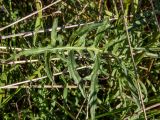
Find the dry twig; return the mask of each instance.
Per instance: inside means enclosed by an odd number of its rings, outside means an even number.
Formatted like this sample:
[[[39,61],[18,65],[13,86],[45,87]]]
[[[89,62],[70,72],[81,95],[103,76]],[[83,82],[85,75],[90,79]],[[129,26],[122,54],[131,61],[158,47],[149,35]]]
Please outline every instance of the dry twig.
[[[0,36],[0,39],[3,40],[10,38],[17,37],[26,37],[33,36],[35,33],[34,31],[30,31],[28,32],[24,32],[10,35],[4,36]],[[61,30],[62,29],[68,29],[82,26],[92,24],[96,22],[94,21],[92,22],[85,23],[79,24],[71,25],[59,27],[57,27],[57,31]],[[36,32],[38,35],[38,33],[51,32],[52,30],[52,28],[49,28],[45,30],[40,30]],[[117,17],[109,19],[109,21],[113,21],[118,19],[120,18]],[[134,16],[132,15],[128,16],[124,17],[126,18],[129,18]]]
[[[47,76],[42,76],[44,77],[37,78],[30,80],[26,80],[21,82],[15,83],[9,85],[3,86],[0,87],[0,89],[4,89],[17,88],[19,87],[19,85],[27,83],[36,82],[43,79],[47,78]],[[77,68],[77,70],[79,70],[87,68],[91,68],[91,66],[85,66]],[[65,72],[61,72],[53,74],[53,76],[57,76],[62,74]],[[68,74],[68,71],[67,72]],[[17,87],[16,88],[16,86],[17,86]]]

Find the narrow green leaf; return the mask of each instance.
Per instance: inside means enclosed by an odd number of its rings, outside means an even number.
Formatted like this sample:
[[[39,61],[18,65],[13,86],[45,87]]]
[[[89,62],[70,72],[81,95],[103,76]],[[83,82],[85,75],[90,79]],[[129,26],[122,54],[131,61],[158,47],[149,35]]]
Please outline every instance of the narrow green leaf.
[[[63,93],[63,98],[66,100],[68,93],[68,88],[65,87]]]
[[[103,40],[103,39],[105,35],[105,30],[109,28],[110,27],[109,20],[106,16],[102,25],[98,27],[96,34],[97,34],[94,41],[93,46],[98,46],[100,41]]]
[[[75,46],[81,46],[82,47],[83,46],[84,48],[86,41],[86,39],[85,41],[87,34],[85,34],[81,36],[80,37],[75,43]]]
[[[47,51],[45,53],[45,70],[47,74],[47,75],[51,82],[54,82],[54,78],[52,77],[54,77],[52,73],[50,63],[50,59],[51,53]],[[53,24],[51,34],[51,47],[55,47],[56,46],[57,34],[57,29],[56,31],[58,24],[58,20],[59,19],[55,18]]]
[[[58,18],[55,18],[52,26],[51,37],[51,46],[54,47],[56,46],[57,36],[57,30],[58,22]]]
[[[141,81],[139,81],[141,88],[141,89],[143,93],[142,93],[144,97],[144,99],[146,99],[147,101],[148,97],[147,99],[148,95],[147,97],[148,94],[147,89],[143,82]]]
[[[95,61],[92,73],[91,74],[91,84],[90,88],[89,101],[88,101],[90,106],[90,110],[91,118],[93,120],[95,119],[95,114],[97,113],[95,113],[97,101],[97,94],[98,90],[97,92],[98,84],[98,78],[99,64],[100,60],[99,59],[99,54],[96,54],[95,57]]]
[[[42,12],[41,10],[38,14],[38,16],[36,20],[35,27],[35,31],[34,29],[35,33],[33,39],[33,45],[35,46],[36,45],[37,35],[38,29],[39,31],[42,26],[43,26],[42,19]],[[42,4],[40,0],[36,0],[36,5],[37,11],[42,9]]]
[[[44,66],[40,66],[32,75],[27,78],[30,80],[34,79],[38,74],[38,77],[41,77],[41,73],[40,73],[43,68],[44,70]]]
[[[7,74],[6,73],[2,73],[0,77],[0,86],[4,86],[7,81]],[[5,95],[5,90],[1,89],[0,90],[0,102],[1,104],[2,100]]]
[[[49,51],[46,51],[45,54],[45,71],[47,74],[47,75],[51,82],[54,82],[53,76],[54,77],[51,70],[50,61],[50,54],[52,54],[47,52]]]
[[[24,55],[25,56],[26,56],[33,55],[31,56],[41,54],[46,52],[47,51],[51,53],[57,53],[55,52],[60,51],[69,50],[67,51],[72,50],[85,50],[97,52],[101,52],[103,51],[99,49],[94,47],[72,47],[67,46],[63,47],[58,47],[54,48],[48,47],[37,48],[35,49],[25,50],[17,54],[13,54],[9,59],[5,61],[4,59],[3,63],[4,63],[11,60],[15,60],[20,57]]]
[[[157,44],[157,40],[158,42],[160,38],[160,33],[158,32],[154,32],[156,33],[153,33],[152,37],[148,43],[145,47],[151,48],[149,47],[152,47],[156,42]]]
[[[160,58],[160,55],[158,54],[151,53],[149,52],[145,52],[146,57],[156,58]]]
[[[135,9],[134,13],[136,13],[137,12],[139,0],[134,0],[133,4],[134,2],[134,11]]]
[[[86,25],[78,29],[74,32],[72,34],[70,38],[69,39],[69,44],[72,45],[75,43],[76,38],[84,35],[85,34],[86,34],[92,30],[93,30],[100,26],[101,25],[103,24],[101,23],[93,23],[95,24]]]
[[[0,108],[7,104],[19,91],[23,88],[19,88],[17,89],[16,90],[12,95],[11,93],[8,97],[7,95],[7,99],[6,97],[0,105]]]
[[[86,97],[84,89],[81,83],[80,83],[82,80],[76,69],[76,64],[74,56],[74,52],[72,49],[69,53],[68,58],[68,68],[71,78],[72,76],[75,82],[78,86],[84,98]]]

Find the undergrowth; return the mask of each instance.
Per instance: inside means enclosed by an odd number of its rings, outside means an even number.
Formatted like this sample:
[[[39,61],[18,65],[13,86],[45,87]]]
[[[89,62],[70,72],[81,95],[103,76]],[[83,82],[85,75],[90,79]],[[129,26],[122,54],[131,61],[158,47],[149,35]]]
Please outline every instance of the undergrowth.
[[[24,0],[20,1],[12,0],[0,0],[0,33],[1,37],[0,46],[0,68],[1,72],[0,77],[0,118],[5,119],[54,119],[58,120],[69,119],[87,120],[92,119],[122,120],[149,119],[160,119],[160,111],[159,113],[160,99],[159,95],[160,91],[159,83],[160,77],[160,29],[159,25],[160,21],[160,2],[155,0],[116,0],[62,0],[52,1],[34,0]]]

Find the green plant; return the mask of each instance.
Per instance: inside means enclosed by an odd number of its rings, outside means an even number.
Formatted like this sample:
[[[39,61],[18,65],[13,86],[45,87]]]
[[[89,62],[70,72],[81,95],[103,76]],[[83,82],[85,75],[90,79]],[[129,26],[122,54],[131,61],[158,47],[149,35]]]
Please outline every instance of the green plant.
[[[6,1],[0,0],[0,13],[3,17],[0,18],[0,26],[5,26],[0,28],[1,35],[0,48],[0,68],[1,72],[0,77],[0,117],[3,119],[77,119],[132,119],[159,119],[159,97],[160,59],[159,51],[160,53],[159,8],[160,2],[151,0],[142,2],[141,0],[122,0],[118,1],[112,0],[98,0],[100,1],[92,0],[87,1],[81,0],[70,0],[66,1],[58,0],[53,3],[49,1],[38,0],[32,1],[16,1],[12,0]]]

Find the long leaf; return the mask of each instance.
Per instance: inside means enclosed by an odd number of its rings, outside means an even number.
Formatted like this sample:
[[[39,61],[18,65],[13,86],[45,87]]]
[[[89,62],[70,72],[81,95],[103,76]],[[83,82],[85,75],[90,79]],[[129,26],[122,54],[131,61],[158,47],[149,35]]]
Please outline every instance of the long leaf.
[[[51,46],[54,47],[56,46],[57,36],[57,29],[56,31],[58,24],[58,18],[55,18],[53,24],[51,34]]]
[[[104,19],[104,21],[102,25],[98,27],[96,34],[97,34],[94,41],[93,45],[96,46],[98,46],[100,41],[103,40],[103,39],[105,35],[105,30],[109,28],[110,27],[109,20],[107,17]]]
[[[45,71],[47,74],[47,75],[51,82],[54,82],[53,76],[54,77],[52,72],[51,69],[50,62],[50,58],[51,54],[50,56],[51,53],[48,53],[46,50],[45,57]]]
[[[95,118],[96,102],[97,100],[97,94],[98,90],[97,92],[98,82],[98,78],[99,64],[100,60],[99,59],[99,54],[96,54],[95,57],[95,61],[93,70],[91,74],[91,84],[89,98],[89,102],[88,100],[90,107],[90,109],[91,119],[94,120]]]
[[[34,29],[35,33],[33,39],[33,44],[35,47],[37,38],[37,33],[43,25],[42,20],[42,11],[40,11],[38,14],[38,16],[36,20],[35,27],[35,31]],[[41,0],[36,0],[36,6],[37,10],[41,10],[42,8],[42,5]]]
[[[76,70],[76,64],[74,56],[74,52],[72,49],[69,53],[68,58],[68,68],[71,78],[72,76],[75,82],[78,86],[84,98],[86,97],[84,89],[81,83],[82,80],[80,76]]]

